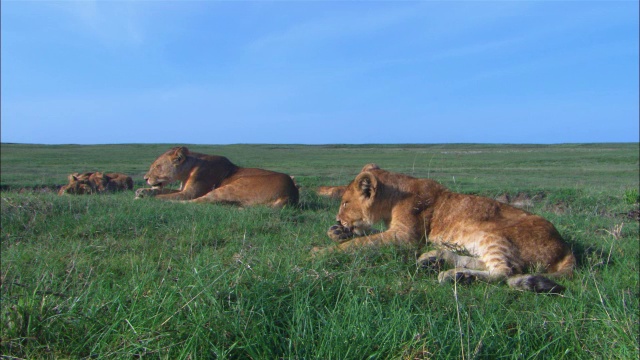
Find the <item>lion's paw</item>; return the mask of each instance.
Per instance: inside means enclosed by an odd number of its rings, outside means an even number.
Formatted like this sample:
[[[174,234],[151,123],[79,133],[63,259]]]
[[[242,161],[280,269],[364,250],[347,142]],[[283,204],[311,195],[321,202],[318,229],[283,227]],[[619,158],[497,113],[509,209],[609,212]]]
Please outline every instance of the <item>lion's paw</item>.
[[[156,189],[152,188],[140,188],[135,191],[135,199],[137,199],[147,197],[151,197],[155,196],[158,192]]]
[[[439,273],[438,278],[439,283],[454,282],[462,284],[468,284],[473,282],[477,280],[477,277],[472,273],[468,271],[457,269],[453,269],[445,271]]]
[[[349,229],[340,224],[331,226],[327,233],[327,234],[334,242],[341,243],[355,236],[355,234]]]
[[[445,262],[442,256],[444,252],[441,250],[433,250],[423,254],[418,258],[417,262],[418,266],[422,267],[422,268],[439,270],[443,267]]]

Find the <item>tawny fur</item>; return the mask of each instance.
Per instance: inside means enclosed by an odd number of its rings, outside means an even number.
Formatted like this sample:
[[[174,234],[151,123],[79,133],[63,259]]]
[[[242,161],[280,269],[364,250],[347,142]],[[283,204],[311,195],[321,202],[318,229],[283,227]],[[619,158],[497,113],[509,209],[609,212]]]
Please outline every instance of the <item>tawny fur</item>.
[[[421,265],[428,266],[445,263],[454,268],[438,274],[440,282],[481,280],[488,281],[505,281],[514,288],[541,292],[560,293],[564,288],[548,278],[526,274],[534,270],[540,270],[550,276],[571,275],[575,264],[575,259],[569,247],[552,224],[541,217],[488,198],[455,193],[433,180],[416,178],[379,169],[375,164],[370,164],[347,186],[336,220],[340,223],[328,230],[328,236],[340,244],[322,249],[314,249],[315,255],[336,251],[345,251],[359,248],[392,244],[410,244],[422,247],[428,242],[439,248],[423,254],[418,260]],[[378,222],[385,222],[387,231],[374,234],[369,233],[370,226]],[[465,251],[471,256],[463,256],[455,249]]]
[[[94,172],[89,179],[89,180],[97,190],[99,192],[113,191],[126,190],[133,190],[133,182],[132,178],[124,174],[118,173],[110,173]]]
[[[347,187],[348,186],[320,186],[316,189],[316,193],[321,196],[338,199],[341,198],[345,191]]]
[[[59,195],[70,194],[74,194],[78,195],[120,191],[121,190],[133,190],[133,181],[131,177],[127,175],[119,173],[85,172],[87,173],[73,173],[68,176],[69,183],[61,187],[58,193]]]
[[[167,151],[155,160],[144,178],[151,187],[136,190],[136,198],[151,196],[166,200],[177,200],[195,202],[212,202],[236,204],[241,206],[264,205],[275,207],[282,207],[288,204],[297,204],[299,196],[298,189],[290,176],[285,174],[267,170],[254,168],[244,168],[235,165],[225,157],[191,152],[185,147],[176,147]],[[164,190],[165,185],[175,181],[182,181],[181,190]]]

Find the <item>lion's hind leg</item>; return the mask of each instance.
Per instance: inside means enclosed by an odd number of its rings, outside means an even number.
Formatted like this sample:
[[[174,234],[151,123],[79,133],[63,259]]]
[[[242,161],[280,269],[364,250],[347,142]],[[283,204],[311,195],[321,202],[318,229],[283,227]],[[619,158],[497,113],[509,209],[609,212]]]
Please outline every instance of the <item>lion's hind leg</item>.
[[[521,272],[521,265],[510,241],[500,236],[489,233],[480,233],[474,241],[470,241],[467,246],[473,247],[480,257],[472,258],[448,255],[451,260],[449,262],[454,268],[440,273],[438,279],[440,283],[449,282],[453,281],[467,283],[477,280],[488,282],[498,282],[506,280],[509,276]]]
[[[490,273],[492,272],[484,270],[479,270],[464,268],[455,268],[445,271],[439,273],[438,277],[438,281],[441,283],[454,282],[463,283],[465,284],[474,282],[478,280],[486,282],[495,282],[500,281],[506,279],[506,276],[503,274]]]
[[[435,257],[444,259],[445,263],[452,265],[455,268],[439,273],[438,278],[440,283],[449,282],[470,283],[478,280],[490,283],[504,281],[511,287],[515,289],[545,293],[558,294],[563,291],[564,287],[541,275],[522,274],[523,264],[512,244],[506,239],[491,235],[485,235],[479,243],[480,258],[461,256],[449,251],[431,252],[425,254],[420,258],[431,259]]]
[[[533,291],[538,293],[559,294],[563,292],[566,289],[552,280],[546,277],[539,275],[524,274],[511,277],[507,280],[507,284],[511,287],[515,289],[527,291]]]
[[[418,266],[425,268],[435,268],[439,269],[447,265],[456,268],[463,268],[481,270],[487,269],[483,261],[475,257],[462,255],[460,255],[454,251],[442,249],[436,249],[423,254],[418,258]]]
[[[210,192],[202,196],[198,197],[194,199],[185,200],[184,202],[195,203],[215,203],[240,206],[246,205],[239,199],[234,197],[227,193],[222,191],[218,191],[218,189],[215,189]]]
[[[214,203],[239,206],[254,205],[251,200],[254,192],[247,191],[247,186],[243,186],[243,181],[235,181],[220,187],[217,187],[207,192],[200,196],[187,200],[187,202],[194,203]]]
[[[438,279],[440,283],[450,282],[469,283],[479,280],[488,281],[497,281],[496,274],[492,275],[487,269],[486,264],[480,259],[476,257],[458,254],[454,251],[441,249],[437,249],[428,252],[421,255],[418,260],[418,265],[424,268],[431,268],[439,272]],[[440,271],[445,266],[454,268],[448,270]],[[503,276],[498,276],[502,279],[506,278]]]
[[[484,271],[462,268],[455,268],[439,273],[438,277],[439,283],[454,282],[465,284],[471,283],[480,280],[488,283],[506,281],[507,285],[513,289],[525,291],[532,291],[537,293],[556,294],[560,294],[566,289],[549,278],[540,275],[522,274],[523,275],[508,276],[503,273],[493,273],[489,271]]]

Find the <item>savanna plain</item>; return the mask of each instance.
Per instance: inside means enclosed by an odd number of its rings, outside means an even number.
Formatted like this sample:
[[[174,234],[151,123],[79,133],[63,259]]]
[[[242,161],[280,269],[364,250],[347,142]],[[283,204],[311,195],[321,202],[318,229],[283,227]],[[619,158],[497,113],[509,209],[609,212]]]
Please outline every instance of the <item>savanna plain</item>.
[[[0,351],[2,358],[181,359],[568,359],[639,359],[639,144],[498,145],[443,144],[439,145],[241,145],[213,146],[181,144],[61,145],[1,144],[1,182]],[[433,179],[455,191],[501,199],[549,219],[575,252],[578,262],[574,277],[557,280],[568,289],[560,296],[515,291],[502,284],[438,284],[436,272],[416,265],[419,250],[393,247],[311,258],[310,249],[331,244],[325,232],[334,223],[340,200],[319,197],[314,191],[317,186],[348,184],[365,164],[373,162],[387,170]],[[300,206],[276,210],[264,207],[241,208],[225,205],[177,203],[148,198],[135,200],[133,190],[113,194],[57,196],[56,187],[65,183],[69,173],[90,171],[121,172],[133,176],[136,189],[145,186],[143,176],[154,159],[174,145],[187,145],[192,151],[226,156],[237,165],[281,171],[294,176],[301,189]]]

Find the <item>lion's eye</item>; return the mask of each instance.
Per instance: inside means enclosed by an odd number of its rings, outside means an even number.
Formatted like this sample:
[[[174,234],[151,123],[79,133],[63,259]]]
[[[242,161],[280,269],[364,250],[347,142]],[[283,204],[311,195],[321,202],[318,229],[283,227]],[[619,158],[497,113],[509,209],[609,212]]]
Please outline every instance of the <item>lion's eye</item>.
[[[349,202],[345,202],[341,205],[346,208],[348,203]]]

